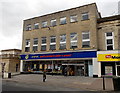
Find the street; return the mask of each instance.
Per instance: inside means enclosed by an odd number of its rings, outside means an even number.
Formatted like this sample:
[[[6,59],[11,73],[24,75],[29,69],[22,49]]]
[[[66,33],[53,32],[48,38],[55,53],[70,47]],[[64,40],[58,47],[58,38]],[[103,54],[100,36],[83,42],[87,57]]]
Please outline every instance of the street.
[[[1,93],[10,93],[8,92],[14,93],[12,92],[17,93],[17,92],[20,93],[29,92],[34,93],[35,91],[35,93],[40,91],[51,92],[67,92],[69,91],[71,93],[71,92],[78,93],[82,92],[83,93],[91,93],[95,92],[100,93],[108,93],[112,91],[106,90],[104,91],[103,92],[102,87],[97,87],[103,83],[98,84],[100,83],[96,82],[96,80],[102,81],[101,80],[101,79],[86,77],[74,76],[76,77],[72,76],[66,76],[68,77],[62,76],[58,76],[52,75],[54,76],[48,75],[47,74],[47,78],[46,82],[43,82],[42,79],[42,75],[38,74],[20,74],[22,75],[13,76],[12,78],[8,79],[3,79],[2,82],[2,90],[3,92]],[[112,92],[113,93],[117,93],[113,91]],[[97,83],[94,83],[95,82]]]

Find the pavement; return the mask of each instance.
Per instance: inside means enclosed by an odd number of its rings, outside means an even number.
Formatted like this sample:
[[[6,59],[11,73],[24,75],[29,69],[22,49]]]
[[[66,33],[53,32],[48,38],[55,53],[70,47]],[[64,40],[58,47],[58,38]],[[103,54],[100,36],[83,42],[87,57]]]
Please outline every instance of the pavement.
[[[4,81],[11,82],[21,83],[22,84],[32,85],[39,86],[38,89],[39,87],[46,88],[47,91],[82,91],[80,90],[85,91],[112,91],[114,90],[112,78],[105,78],[105,90],[103,90],[103,79],[101,78],[86,77],[82,76],[66,76],[52,75],[54,76],[50,75],[47,75],[47,79],[46,82],[42,82],[43,76],[42,74],[18,74],[14,75],[16,74],[12,75],[12,78],[7,78],[2,80]]]

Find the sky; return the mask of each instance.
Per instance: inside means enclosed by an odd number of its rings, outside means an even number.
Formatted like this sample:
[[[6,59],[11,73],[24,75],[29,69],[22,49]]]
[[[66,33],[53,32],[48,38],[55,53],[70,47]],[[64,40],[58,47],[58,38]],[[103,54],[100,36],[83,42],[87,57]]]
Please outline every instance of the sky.
[[[118,10],[119,4],[118,6],[118,1],[120,1],[120,0],[86,0],[0,0],[0,50],[9,49],[21,49],[22,45],[22,40],[23,24],[23,20],[39,16],[55,12],[72,8],[88,4],[92,3],[96,3],[98,8],[98,11],[101,12],[102,17],[112,16],[118,14]]]

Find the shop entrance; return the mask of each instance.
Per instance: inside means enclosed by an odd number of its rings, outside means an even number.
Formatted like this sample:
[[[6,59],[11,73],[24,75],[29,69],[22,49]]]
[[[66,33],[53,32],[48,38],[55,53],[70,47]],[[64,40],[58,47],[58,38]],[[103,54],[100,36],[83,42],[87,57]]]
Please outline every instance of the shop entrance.
[[[115,62],[101,62],[101,75],[106,75],[111,76],[116,75],[115,64]]]
[[[117,76],[120,76],[120,65],[117,65]]]
[[[67,75],[70,76],[84,76],[84,65],[64,65],[66,64],[62,65],[62,69],[63,67],[62,72],[63,76],[67,71]]]
[[[80,65],[82,66],[75,66],[76,69],[75,70],[76,73],[74,74],[77,76],[84,76],[84,65]]]

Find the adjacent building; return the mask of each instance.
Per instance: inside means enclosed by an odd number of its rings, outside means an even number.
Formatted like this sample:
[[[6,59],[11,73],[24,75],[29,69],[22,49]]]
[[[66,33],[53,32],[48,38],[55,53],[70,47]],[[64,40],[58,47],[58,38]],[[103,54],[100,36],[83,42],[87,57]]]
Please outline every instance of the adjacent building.
[[[20,72],[20,58],[19,57],[21,53],[21,50],[17,49],[8,49],[4,50],[1,50],[0,59],[0,71],[1,73],[3,69],[5,73],[6,71],[7,73],[10,72],[11,73]]]
[[[119,52],[120,48],[120,15],[116,15],[116,16],[107,17],[99,19],[98,20],[98,50],[97,54],[99,70],[100,76],[103,75],[116,76],[120,76],[120,50]]]
[[[119,22],[119,16],[110,17],[106,18],[101,18],[101,16],[99,12],[95,3],[94,3],[86,5],[70,9],[49,14],[24,20],[23,33],[22,49],[21,60],[21,66],[20,71],[23,72],[30,72],[37,73],[41,72],[45,70],[49,73],[65,74],[66,70],[68,75],[89,76],[98,76],[105,75],[106,73],[106,67],[104,63],[107,63],[101,61],[101,54],[106,52],[106,56],[108,51],[112,53],[115,53],[111,51],[117,51],[118,53],[119,47],[119,39],[118,28],[120,27]],[[115,65],[118,69],[117,71],[119,72],[119,66]],[[115,63],[116,64],[116,62],[112,62],[113,64]],[[118,75],[116,74],[110,74],[113,75]],[[120,61],[118,61],[118,65],[119,63]]]

